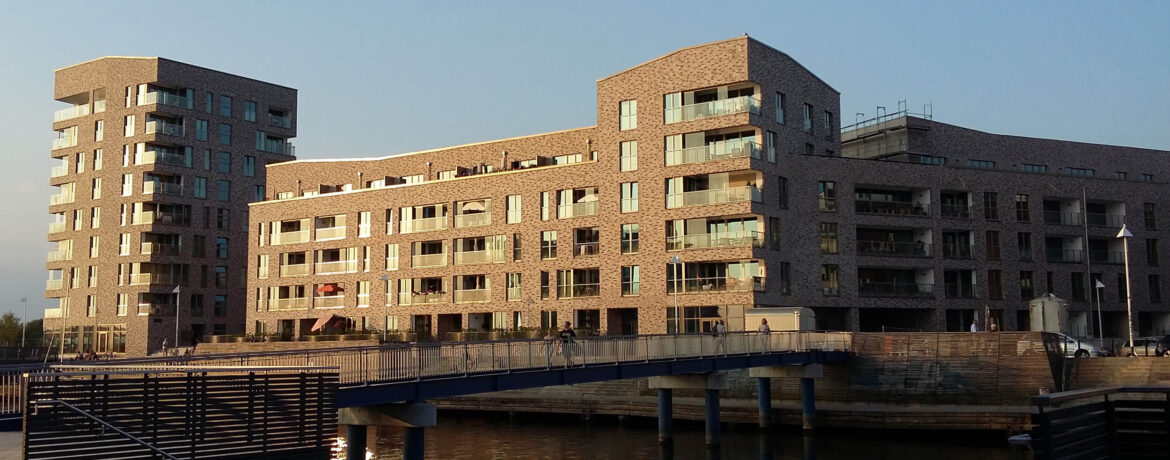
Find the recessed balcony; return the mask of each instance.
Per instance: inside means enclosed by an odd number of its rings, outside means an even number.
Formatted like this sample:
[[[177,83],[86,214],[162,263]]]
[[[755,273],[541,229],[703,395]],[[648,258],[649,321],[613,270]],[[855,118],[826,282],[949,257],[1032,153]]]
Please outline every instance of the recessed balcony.
[[[443,230],[447,230],[447,220],[446,216],[441,216],[437,217],[425,218],[402,220],[400,227],[400,232],[404,234],[409,233],[414,233]]]
[[[590,202],[582,202],[560,205],[558,208],[558,212],[559,218],[567,218],[593,216],[598,214],[599,207],[596,201]]]
[[[53,122],[57,122],[71,119],[89,115],[90,113],[90,108],[88,104],[81,104],[58,110],[54,112]]]
[[[425,268],[446,266],[446,253],[438,253],[434,254],[430,254],[412,255],[412,268]]]
[[[691,191],[682,193],[682,207],[744,202],[758,202],[762,201],[762,191],[758,188],[750,186],[743,186],[739,187],[731,187],[719,189],[714,189]]]
[[[49,223],[48,229],[48,233],[52,234],[62,232],[66,230],[67,223],[63,220]]]
[[[306,276],[311,274],[311,265],[306,263],[301,264],[290,264],[282,265],[279,270],[279,276],[282,277]]]
[[[463,290],[454,290],[454,303],[460,303],[487,302],[491,301],[490,289],[467,289]]]
[[[155,147],[151,149],[143,151],[139,159],[139,164],[154,164],[159,163],[190,167],[191,166],[190,159],[187,155],[178,153],[159,147]]]
[[[191,98],[186,96],[167,91],[154,90],[138,94],[137,101],[137,106],[156,104],[160,104],[183,108],[192,108],[193,102]],[[190,94],[189,90],[186,94]]]
[[[307,310],[309,305],[308,298],[300,297],[302,298],[286,298],[268,299],[268,311],[274,311]]]
[[[316,265],[316,273],[320,275],[357,272],[358,268],[358,260],[337,260],[339,261],[319,262]]]
[[[680,236],[668,236],[666,240],[667,251],[720,248],[731,248],[764,247],[764,240],[761,234],[755,231],[748,231],[739,233],[726,232],[722,233],[705,233]]]
[[[454,217],[455,228],[465,228],[491,225],[491,212],[480,212],[478,213],[473,213],[458,215]]]
[[[129,285],[169,284],[176,284],[177,280],[177,277],[169,273],[153,273],[147,272],[145,273],[132,273],[129,277]]]
[[[331,295],[329,296],[317,296],[313,298],[313,305],[314,309],[321,309],[344,308],[345,304],[345,295]]]
[[[50,178],[55,178],[64,176],[69,173],[69,166],[67,163],[52,167],[50,171]]]
[[[161,119],[155,119],[147,122],[145,128],[145,134],[161,134],[171,136],[180,137],[184,136],[184,126],[181,124],[169,122]]]

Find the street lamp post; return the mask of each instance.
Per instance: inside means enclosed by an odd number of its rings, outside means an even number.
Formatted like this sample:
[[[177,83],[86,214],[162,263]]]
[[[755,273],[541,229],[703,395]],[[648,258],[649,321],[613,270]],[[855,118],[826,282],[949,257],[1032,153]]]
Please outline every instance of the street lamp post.
[[[22,335],[21,348],[27,347],[26,346],[27,327],[28,321],[27,297],[23,297],[20,299],[23,304],[24,310],[22,320]]]
[[[682,320],[678,304],[679,286],[679,279],[680,277],[678,267],[681,266],[681,261],[676,254],[669,259],[668,263],[672,265],[672,268],[675,272],[674,306],[675,316],[675,333],[677,334],[681,333]]]
[[[1096,298],[1097,303],[1098,315],[1098,322],[1099,338],[1102,348],[1104,348],[1103,333],[1103,326],[1101,309],[1100,296],[1100,290],[1106,286],[1098,278],[1095,282],[1094,290]]]
[[[383,303],[388,307],[391,303],[391,299],[389,296],[390,291],[389,288],[389,279],[387,273],[382,273],[379,278],[384,282],[384,291],[387,297],[386,301]],[[383,344],[387,341],[388,337],[388,331],[389,323],[388,319],[390,315],[386,314],[384,320]]]
[[[176,295],[176,307],[175,322],[176,320],[175,329],[175,338],[174,345],[176,353],[178,355],[179,341],[179,312],[181,300],[181,289],[179,285],[177,285],[172,292]]]
[[[1123,239],[1123,249],[1125,269],[1126,294],[1127,316],[1127,327],[1128,344],[1131,350],[1133,346],[1132,307],[1132,295],[1130,279],[1130,275],[1128,253],[1128,238],[1133,236],[1124,223],[1123,226],[1115,237]]]

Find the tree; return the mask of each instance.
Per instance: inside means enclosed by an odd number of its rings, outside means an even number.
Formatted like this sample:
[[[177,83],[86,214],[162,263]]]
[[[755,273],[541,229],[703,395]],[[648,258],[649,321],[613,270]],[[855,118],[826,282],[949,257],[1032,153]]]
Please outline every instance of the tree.
[[[27,331],[26,346],[32,347],[45,346],[42,342],[44,336],[43,323],[43,319],[38,319],[27,322]]]
[[[14,313],[10,312],[0,316],[0,346],[13,347],[19,347],[21,338],[21,324]]]

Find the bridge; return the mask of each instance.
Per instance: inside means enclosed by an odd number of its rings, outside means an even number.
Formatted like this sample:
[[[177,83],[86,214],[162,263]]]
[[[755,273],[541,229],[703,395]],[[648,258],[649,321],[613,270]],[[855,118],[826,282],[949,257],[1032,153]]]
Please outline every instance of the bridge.
[[[406,427],[404,450],[408,458],[422,458],[422,429],[435,423],[435,407],[426,403],[426,399],[508,390],[646,377],[651,378],[651,387],[658,389],[660,441],[671,441],[671,403],[673,389],[704,389],[707,407],[707,443],[719,444],[719,390],[728,388],[724,370],[748,368],[759,381],[760,424],[766,427],[770,422],[770,377],[800,378],[805,428],[812,428],[815,413],[813,380],[821,375],[820,364],[847,361],[853,336],[846,332],[747,332],[716,335],[703,334],[582,337],[563,343],[559,340],[516,340],[481,342],[444,342],[284,351],[199,355],[183,357],[125,359],[105,362],[121,370],[206,367],[215,368],[236,367],[326,367],[338,369],[339,387],[336,406],[340,408],[339,423],[348,425],[347,438],[351,452],[364,452],[366,425],[388,424]],[[59,372],[51,367],[27,367],[15,372],[0,369],[0,387],[10,389],[0,396],[0,416],[18,412],[27,406],[22,394],[11,394],[12,383],[26,373]]]

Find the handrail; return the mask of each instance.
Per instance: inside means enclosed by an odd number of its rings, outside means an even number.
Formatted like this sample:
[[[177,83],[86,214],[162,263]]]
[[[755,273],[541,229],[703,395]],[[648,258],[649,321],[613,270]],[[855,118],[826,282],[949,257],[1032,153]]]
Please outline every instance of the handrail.
[[[1121,393],[1161,393],[1170,395],[1170,387],[1160,386],[1110,386],[1106,387],[1077,390],[1073,390],[1043,395],[1032,396],[1031,399],[1032,404],[1042,407],[1051,406],[1057,406],[1063,403],[1078,399]]]
[[[166,458],[174,460],[179,460],[178,458],[154,446],[99,418],[63,400],[43,400],[34,402],[34,408],[39,409],[40,404],[56,404],[64,407],[106,427]]]

